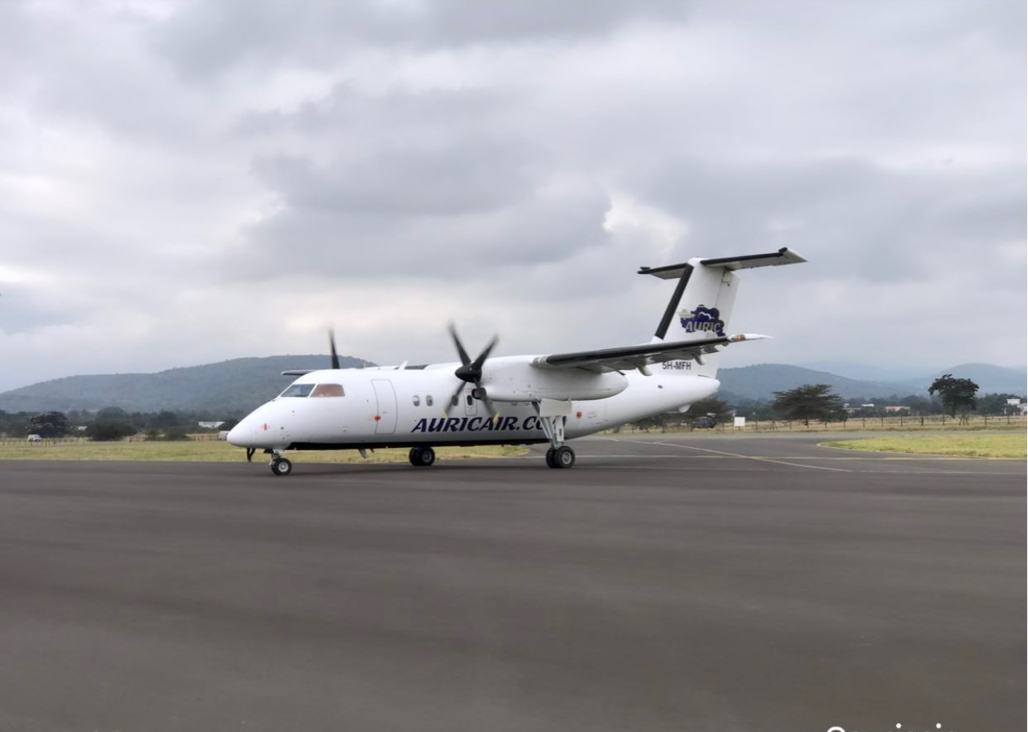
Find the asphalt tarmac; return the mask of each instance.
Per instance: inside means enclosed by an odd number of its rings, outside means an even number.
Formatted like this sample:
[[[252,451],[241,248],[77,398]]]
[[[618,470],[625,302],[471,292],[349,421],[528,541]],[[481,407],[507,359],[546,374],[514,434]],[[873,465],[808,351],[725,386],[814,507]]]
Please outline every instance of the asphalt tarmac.
[[[192,730],[634,730],[964,732],[1026,728],[1026,477],[1025,462],[891,457],[818,448],[812,438],[668,437],[578,440],[579,463],[572,471],[546,469],[540,453],[518,459],[450,462],[422,470],[406,465],[310,465],[298,460],[292,476],[278,479],[262,464],[0,462],[0,730]]]

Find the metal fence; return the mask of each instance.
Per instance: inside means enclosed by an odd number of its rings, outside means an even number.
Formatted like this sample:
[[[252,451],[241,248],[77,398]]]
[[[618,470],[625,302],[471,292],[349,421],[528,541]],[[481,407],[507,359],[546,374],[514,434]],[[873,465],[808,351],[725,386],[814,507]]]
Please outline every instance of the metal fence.
[[[80,436],[46,439],[30,441],[23,437],[0,436],[0,447],[5,445],[66,446],[85,444],[93,442],[88,438]],[[198,433],[187,435],[189,441],[217,441],[220,436],[216,433]],[[150,441],[149,435],[144,434],[137,434],[120,439],[115,442],[145,442]],[[167,442],[162,439],[158,439],[154,442]]]
[[[921,417],[900,415],[898,416],[856,418],[827,423],[811,421],[807,426],[802,421],[774,420],[747,420],[745,427],[737,428],[729,421],[708,429],[697,429],[690,426],[689,422],[674,423],[661,427],[641,428],[630,424],[610,430],[615,433],[658,433],[692,431],[699,433],[734,433],[801,432],[894,430],[985,429],[1028,430],[1028,416],[974,416],[953,418],[946,415],[933,415]],[[89,443],[89,439],[81,436],[50,439],[29,442],[23,437],[0,436],[0,446],[9,445],[65,446]],[[218,433],[198,433],[187,435],[191,441],[218,441]],[[144,442],[150,439],[145,433],[123,438],[122,442]]]
[[[730,433],[863,431],[884,430],[907,431],[951,429],[1000,429],[1023,430],[1028,429],[1028,416],[974,416],[953,418],[947,415],[912,416],[904,415],[898,416],[854,418],[828,423],[812,421],[807,426],[802,420],[747,420],[745,427],[734,427],[731,421],[720,424],[713,428],[701,429],[691,427],[689,423],[672,424],[662,427],[640,428],[634,425],[626,425],[614,431],[633,433],[694,431],[698,433]]]

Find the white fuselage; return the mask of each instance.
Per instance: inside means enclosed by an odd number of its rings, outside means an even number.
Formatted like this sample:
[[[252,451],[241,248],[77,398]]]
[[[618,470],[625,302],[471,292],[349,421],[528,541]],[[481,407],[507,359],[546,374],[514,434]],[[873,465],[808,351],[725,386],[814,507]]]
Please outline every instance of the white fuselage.
[[[412,369],[380,368],[314,371],[299,378],[285,392],[245,417],[229,434],[228,441],[240,447],[277,450],[534,443],[547,441],[532,401],[494,401],[498,414],[491,419],[486,403],[471,396],[473,384],[465,384],[453,406],[450,399],[461,382],[453,375],[458,363]],[[569,440],[681,407],[715,394],[719,387],[718,380],[655,367],[650,377],[637,372],[612,375],[618,382],[583,379],[589,399],[572,400],[564,428]],[[342,397],[336,389],[313,389],[307,396],[285,396],[296,387],[325,384],[342,386]],[[490,359],[490,371],[502,374],[505,358]],[[527,357],[514,357],[508,362],[511,368],[525,363]],[[319,391],[330,393],[319,397]]]

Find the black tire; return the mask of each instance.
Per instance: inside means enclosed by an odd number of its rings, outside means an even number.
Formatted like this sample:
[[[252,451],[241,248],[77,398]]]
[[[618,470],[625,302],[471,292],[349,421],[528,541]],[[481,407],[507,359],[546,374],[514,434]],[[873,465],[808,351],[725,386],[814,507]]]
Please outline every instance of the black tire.
[[[411,464],[417,467],[428,467],[434,464],[436,456],[434,450],[430,447],[417,447],[411,449],[410,456]]]
[[[271,461],[271,469],[274,475],[283,477],[288,476],[292,471],[292,463],[287,459],[282,458]]]
[[[549,468],[554,468],[554,469],[559,467],[554,461],[554,457],[555,449],[551,447],[547,451],[545,457],[546,463]]]
[[[553,458],[553,462],[556,467],[563,469],[568,469],[574,466],[576,459],[574,451],[570,447],[562,446],[555,450]]]

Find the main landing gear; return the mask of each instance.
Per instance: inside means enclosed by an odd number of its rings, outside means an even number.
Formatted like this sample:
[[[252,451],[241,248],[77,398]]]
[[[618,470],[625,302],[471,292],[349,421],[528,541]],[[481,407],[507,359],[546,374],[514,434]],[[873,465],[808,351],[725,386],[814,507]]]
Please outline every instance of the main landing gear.
[[[546,457],[546,462],[549,468],[570,468],[574,466],[576,458],[574,451],[569,447],[565,445],[557,448],[552,447],[547,450]]]
[[[428,467],[434,464],[436,458],[434,450],[430,447],[413,447],[409,453],[409,459],[412,465],[419,467]]]
[[[539,423],[551,445],[546,454],[546,463],[548,467],[558,469],[567,469],[574,466],[576,459],[575,452],[564,443],[566,417],[562,415],[545,415],[539,402],[534,405],[539,416]]]

